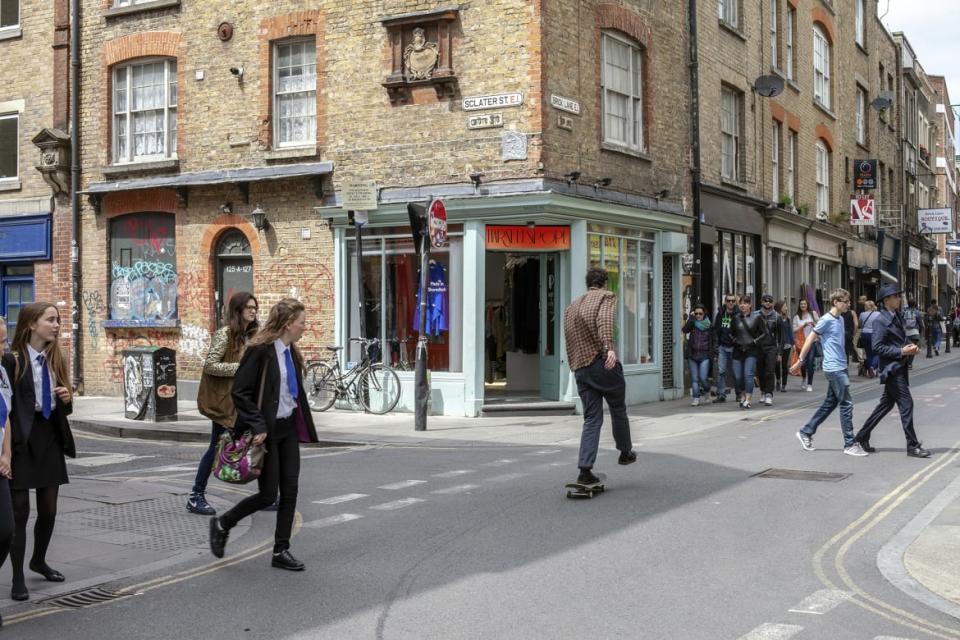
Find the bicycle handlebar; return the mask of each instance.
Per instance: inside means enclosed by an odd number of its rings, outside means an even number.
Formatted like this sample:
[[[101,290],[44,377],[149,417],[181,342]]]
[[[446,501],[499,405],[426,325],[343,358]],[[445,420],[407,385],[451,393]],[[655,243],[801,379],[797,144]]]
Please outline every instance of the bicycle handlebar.
[[[381,341],[377,338],[349,338],[347,342],[357,342],[366,345],[372,345],[379,344]]]

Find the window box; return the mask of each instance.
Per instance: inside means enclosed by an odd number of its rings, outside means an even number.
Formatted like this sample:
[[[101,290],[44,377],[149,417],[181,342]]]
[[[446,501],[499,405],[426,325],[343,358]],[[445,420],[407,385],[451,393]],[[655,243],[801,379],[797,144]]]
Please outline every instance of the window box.
[[[9,180],[4,179],[0,181],[0,192],[20,190],[23,187],[19,179]]]
[[[114,0],[113,6],[103,12],[105,19],[134,14],[144,12],[175,7],[179,7],[181,3],[180,0],[151,0],[138,2],[134,0],[128,4],[120,5],[118,1]]]

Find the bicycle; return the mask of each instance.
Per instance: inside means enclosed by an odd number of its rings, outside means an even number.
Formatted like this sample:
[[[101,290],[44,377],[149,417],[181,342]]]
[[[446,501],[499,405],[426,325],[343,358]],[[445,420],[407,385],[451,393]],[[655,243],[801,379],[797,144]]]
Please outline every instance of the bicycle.
[[[391,366],[396,370],[401,371],[413,371],[416,364],[407,360],[408,343],[414,340],[409,336],[402,339],[395,337],[390,339],[389,341],[391,345],[395,345],[399,354],[398,361]]]
[[[325,361],[318,361],[308,365],[305,377],[308,386],[307,399],[312,410],[320,412],[329,409],[339,399],[344,398],[363,407],[365,411],[377,415],[382,415],[394,409],[400,398],[400,382],[396,373],[390,368],[378,362],[372,362],[369,356],[370,347],[379,345],[380,341],[375,338],[371,339],[351,338],[349,342],[357,342],[361,344],[362,356],[361,362],[355,367],[345,372],[341,370],[339,359],[335,356],[344,348],[339,346],[328,346],[327,350],[333,353],[332,364]]]

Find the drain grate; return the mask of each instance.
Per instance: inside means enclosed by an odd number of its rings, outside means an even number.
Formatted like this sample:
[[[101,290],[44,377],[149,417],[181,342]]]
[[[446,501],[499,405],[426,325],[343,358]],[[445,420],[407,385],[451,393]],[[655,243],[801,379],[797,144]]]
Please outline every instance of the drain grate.
[[[786,469],[771,468],[766,470],[752,475],[751,477],[782,479],[808,481],[831,482],[838,482],[843,480],[852,475],[847,473],[841,473],[810,471]]]
[[[45,601],[45,603],[65,608],[76,609],[86,607],[113,600],[121,599],[129,596],[105,590],[99,587],[96,587],[88,589]]]

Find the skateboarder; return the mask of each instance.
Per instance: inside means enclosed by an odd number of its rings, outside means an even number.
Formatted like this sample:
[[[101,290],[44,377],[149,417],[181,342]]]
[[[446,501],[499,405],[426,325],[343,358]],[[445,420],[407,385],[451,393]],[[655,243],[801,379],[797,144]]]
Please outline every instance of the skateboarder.
[[[564,319],[568,363],[575,376],[579,395],[583,404],[584,420],[578,463],[580,471],[578,482],[584,484],[595,484],[601,480],[591,472],[597,455],[603,418],[603,399],[609,404],[615,442],[620,454],[618,462],[623,466],[635,462],[637,457],[632,448],[630,429],[625,403],[625,380],[622,367],[614,350],[613,332],[616,295],[606,289],[607,272],[600,268],[589,268],[586,277],[587,293],[577,299],[565,310]]]

